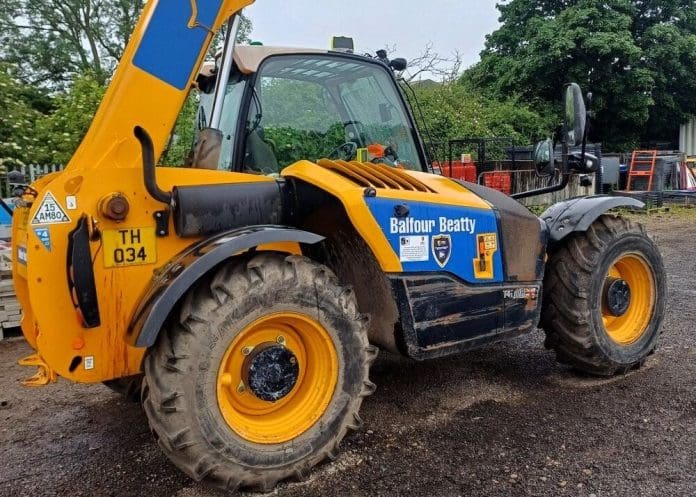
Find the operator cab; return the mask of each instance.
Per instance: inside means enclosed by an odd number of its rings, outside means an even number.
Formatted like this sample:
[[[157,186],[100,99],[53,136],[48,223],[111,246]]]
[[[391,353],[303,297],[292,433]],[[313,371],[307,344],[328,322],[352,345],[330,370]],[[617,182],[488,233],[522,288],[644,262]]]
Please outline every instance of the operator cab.
[[[414,122],[390,68],[378,59],[344,53],[314,50],[304,50],[258,46],[237,46],[222,106],[219,130],[223,132],[217,169],[266,175],[277,175],[286,167],[300,160],[318,161],[323,158],[350,161],[372,161],[410,170],[427,171],[425,156]],[[199,134],[208,125],[214,100],[215,70],[209,67],[199,75],[200,103],[196,122]]]

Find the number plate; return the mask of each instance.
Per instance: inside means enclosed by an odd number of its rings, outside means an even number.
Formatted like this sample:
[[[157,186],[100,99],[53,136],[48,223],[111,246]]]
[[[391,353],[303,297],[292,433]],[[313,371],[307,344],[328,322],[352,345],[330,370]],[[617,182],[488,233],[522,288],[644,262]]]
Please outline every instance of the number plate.
[[[106,267],[114,267],[152,264],[156,263],[156,239],[154,226],[145,228],[127,228],[116,230],[106,230],[102,233],[104,257],[104,262]]]

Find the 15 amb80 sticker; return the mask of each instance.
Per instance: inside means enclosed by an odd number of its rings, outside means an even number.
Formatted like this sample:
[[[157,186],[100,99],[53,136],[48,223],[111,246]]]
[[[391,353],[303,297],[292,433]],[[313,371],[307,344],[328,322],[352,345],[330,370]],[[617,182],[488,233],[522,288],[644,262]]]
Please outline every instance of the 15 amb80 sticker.
[[[70,219],[66,213],[50,192],[47,192],[42,201],[31,222],[32,225],[39,225],[56,224],[69,223]]]

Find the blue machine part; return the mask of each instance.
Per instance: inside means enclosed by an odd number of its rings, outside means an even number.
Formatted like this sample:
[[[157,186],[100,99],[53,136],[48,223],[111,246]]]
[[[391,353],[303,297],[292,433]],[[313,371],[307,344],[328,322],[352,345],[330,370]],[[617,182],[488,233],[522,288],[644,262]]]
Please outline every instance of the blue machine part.
[[[4,209],[0,208],[0,226],[5,225],[12,225],[12,216]],[[12,210],[14,210],[15,206],[13,199],[4,199],[6,205]]]
[[[134,65],[176,88],[180,90],[186,89],[190,82],[190,78],[204,42],[217,17],[222,0],[159,0],[133,60]],[[197,13],[192,10],[192,2],[197,6]],[[193,27],[189,27],[190,21]]]
[[[368,196],[365,201],[389,242],[392,248],[400,259],[404,272],[449,272],[469,283],[496,283],[504,281],[503,267],[497,218],[494,211],[472,208],[421,202],[409,202]],[[474,261],[478,256],[477,246],[478,235],[494,234],[497,241],[497,249],[493,256],[493,278],[477,278],[474,269]],[[397,216],[397,210],[403,216],[403,206],[406,206],[409,214],[403,217]]]

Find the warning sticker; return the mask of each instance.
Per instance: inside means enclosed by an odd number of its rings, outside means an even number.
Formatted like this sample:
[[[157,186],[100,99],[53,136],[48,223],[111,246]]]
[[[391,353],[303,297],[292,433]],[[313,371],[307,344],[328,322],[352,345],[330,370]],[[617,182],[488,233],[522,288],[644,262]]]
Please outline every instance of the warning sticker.
[[[51,242],[50,233],[48,228],[33,228],[36,235],[40,240],[46,249],[50,252],[51,250]]]
[[[400,262],[421,262],[429,260],[429,236],[417,235],[419,236],[400,236]]]
[[[70,219],[51,193],[47,192],[44,197],[40,206],[32,220],[31,225],[54,224],[69,223]]]

